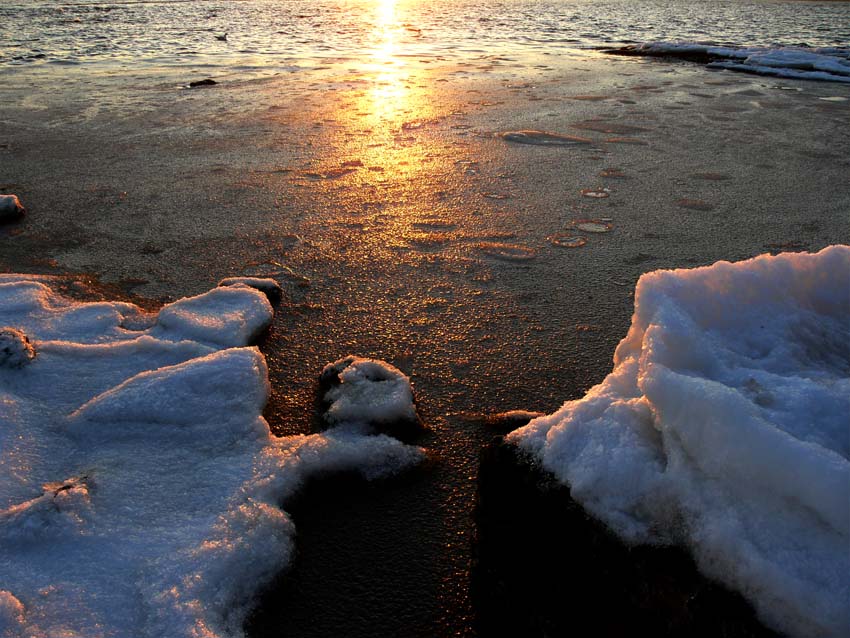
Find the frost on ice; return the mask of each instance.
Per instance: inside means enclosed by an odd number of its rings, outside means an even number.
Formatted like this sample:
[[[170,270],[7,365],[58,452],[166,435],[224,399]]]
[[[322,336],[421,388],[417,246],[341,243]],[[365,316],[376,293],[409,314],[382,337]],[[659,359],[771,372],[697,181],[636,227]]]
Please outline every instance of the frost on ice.
[[[629,542],[676,542],[689,546],[703,571],[749,597],[766,624],[794,636],[850,636],[850,428],[850,246],[833,246],[815,254],[785,254],[688,270],[658,271],[646,274],[638,281],[632,327],[615,352],[613,372],[581,400],[568,402],[555,413],[534,420],[508,437],[571,488],[572,496]]]
[[[286,564],[293,550],[294,525],[279,505],[313,475],[354,469],[369,478],[392,474],[420,460],[422,451],[385,436],[365,436],[336,428],[319,435],[274,438],[261,414],[269,393],[266,364],[258,349],[245,346],[272,321],[272,309],[262,291],[239,283],[170,304],[152,316],[127,303],[75,303],[50,291],[49,278],[0,274],[0,326],[13,328],[12,355],[27,358],[27,365],[0,365],[0,636],[98,636],[194,637],[239,636],[254,591]],[[30,358],[19,335],[25,335],[37,354]]]

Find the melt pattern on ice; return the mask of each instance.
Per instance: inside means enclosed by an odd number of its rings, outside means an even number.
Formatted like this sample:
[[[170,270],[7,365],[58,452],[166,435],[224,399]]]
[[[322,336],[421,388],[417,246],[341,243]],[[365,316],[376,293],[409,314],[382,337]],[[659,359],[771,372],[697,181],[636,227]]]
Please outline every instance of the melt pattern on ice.
[[[508,437],[571,489],[572,496],[630,543],[680,543],[690,548],[702,571],[751,599],[764,623],[793,636],[850,636],[850,308],[850,246],[831,246],[816,254],[765,255],[739,263],[720,262],[708,267],[647,273],[638,281],[631,329],[615,351],[613,371],[584,397],[511,433]]]
[[[320,434],[274,438],[261,414],[269,393],[266,363],[258,349],[245,346],[268,326],[274,313],[263,292],[237,282],[166,306],[152,316],[127,303],[76,303],[52,292],[49,278],[23,275],[0,275],[0,325],[27,335],[35,354],[22,366],[0,366],[0,637],[239,637],[255,591],[290,561],[295,526],[281,506],[310,476],[352,469],[371,479],[391,474],[420,461],[422,451],[386,436],[363,436],[337,427]]]

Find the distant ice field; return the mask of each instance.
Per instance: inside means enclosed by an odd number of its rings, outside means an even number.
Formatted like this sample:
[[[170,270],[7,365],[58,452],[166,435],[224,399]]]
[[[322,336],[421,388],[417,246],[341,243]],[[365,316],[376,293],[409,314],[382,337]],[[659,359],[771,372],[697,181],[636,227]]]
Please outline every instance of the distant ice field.
[[[347,58],[362,59],[386,44],[388,32],[396,55],[428,59],[462,60],[489,55],[555,55],[570,49],[586,49],[652,42],[683,42],[745,47],[847,47],[850,42],[850,2],[823,2],[663,0],[506,0],[491,2],[464,0],[436,0],[430,3],[413,0],[218,0],[129,0],[125,2],[33,0],[10,0],[0,5],[0,66],[29,65],[171,66],[204,65],[210,68],[249,71],[297,71]]]

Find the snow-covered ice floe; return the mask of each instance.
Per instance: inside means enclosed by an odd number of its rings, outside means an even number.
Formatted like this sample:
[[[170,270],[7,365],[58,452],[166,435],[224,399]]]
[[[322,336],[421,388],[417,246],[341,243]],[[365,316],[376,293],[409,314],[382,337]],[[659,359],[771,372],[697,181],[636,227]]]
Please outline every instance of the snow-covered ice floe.
[[[616,49],[610,52],[628,55],[683,58],[707,63],[708,68],[719,68],[778,77],[850,83],[850,49],[838,47],[810,48],[798,47],[735,47],[686,42],[650,42]]]
[[[153,316],[128,303],[77,303],[51,292],[49,278],[0,274],[0,328],[5,328],[6,363],[0,366],[0,637],[194,637],[239,636],[254,593],[288,562],[293,550],[294,523],[279,506],[310,477],[334,471],[358,471],[367,478],[386,476],[420,461],[423,452],[386,436],[364,436],[338,427],[316,435],[274,438],[261,414],[269,392],[265,358],[249,344],[272,320],[272,308],[261,290],[237,283],[167,305]]]
[[[687,270],[656,271],[643,275],[637,285],[631,329],[615,351],[613,372],[581,398],[507,436],[570,488],[573,497],[630,543],[680,543],[690,548],[701,570],[751,599],[765,624],[793,636],[850,636],[850,338],[850,246],[831,246],[816,254],[784,254]]]

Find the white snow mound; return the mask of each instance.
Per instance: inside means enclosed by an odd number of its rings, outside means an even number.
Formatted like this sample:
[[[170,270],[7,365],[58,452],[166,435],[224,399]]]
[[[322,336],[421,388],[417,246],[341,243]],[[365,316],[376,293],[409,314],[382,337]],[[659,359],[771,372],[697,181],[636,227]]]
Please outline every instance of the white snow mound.
[[[850,246],[831,246],[816,254],[765,255],[739,263],[720,262],[708,267],[647,273],[638,281],[631,329],[616,350],[613,371],[584,397],[511,433],[507,439],[530,453],[571,490],[572,496],[629,542],[677,542],[689,546],[702,570],[751,599],[765,624],[793,636],[850,636],[850,407]]]
[[[0,366],[0,636],[206,638],[243,636],[242,625],[256,590],[290,561],[295,526],[279,505],[313,475],[350,469],[371,478],[392,474],[420,460],[422,451],[385,436],[365,436],[333,429],[320,435],[274,438],[261,414],[269,392],[265,360],[257,349],[244,346],[272,320],[271,309],[263,292],[240,284],[167,305],[155,318],[126,303],[76,303],[51,292],[49,278],[4,274],[0,278],[0,325],[16,329],[32,341],[37,355],[24,366]]]
[[[323,418],[331,425],[343,423],[367,425],[388,425],[398,422],[417,423],[418,419],[415,408],[411,383],[409,378],[394,366],[382,361],[352,356],[348,356],[324,367],[321,376],[324,383],[335,383],[325,392],[324,399],[329,405]]]

